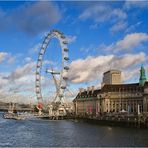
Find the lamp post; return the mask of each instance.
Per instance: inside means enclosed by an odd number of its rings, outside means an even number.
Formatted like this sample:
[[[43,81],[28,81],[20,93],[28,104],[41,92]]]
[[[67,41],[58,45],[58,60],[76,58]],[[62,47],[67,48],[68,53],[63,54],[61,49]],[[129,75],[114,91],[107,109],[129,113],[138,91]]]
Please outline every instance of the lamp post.
[[[121,88],[119,88],[119,92],[120,100],[120,112],[122,109],[122,103],[121,92]]]

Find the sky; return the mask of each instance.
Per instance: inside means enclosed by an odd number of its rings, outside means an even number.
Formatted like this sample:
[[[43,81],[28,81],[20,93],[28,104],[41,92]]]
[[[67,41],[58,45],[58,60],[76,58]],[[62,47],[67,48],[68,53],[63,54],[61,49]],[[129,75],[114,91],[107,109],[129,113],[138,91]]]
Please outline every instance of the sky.
[[[69,64],[70,66],[68,87],[72,94],[65,94],[72,100],[78,92],[81,87],[86,88],[93,85],[97,88],[101,87],[102,78],[105,71],[112,69],[117,69],[122,71],[122,83],[135,83],[139,82],[140,68],[142,64],[145,68],[147,78],[148,76],[148,49],[147,51],[148,43],[148,18],[148,1],[94,1],[90,2],[86,1],[9,1],[1,2],[0,0],[0,101],[14,101],[27,103],[36,101],[35,86],[35,74],[36,64],[41,45],[47,33],[53,29],[57,29],[65,35],[68,41],[69,55],[70,59]],[[45,74],[45,68],[52,66],[58,69],[60,68],[61,60],[61,50],[58,40],[52,39],[47,48],[45,53],[42,76],[43,99],[48,100],[54,92],[50,92],[53,86],[53,82],[50,75]]]

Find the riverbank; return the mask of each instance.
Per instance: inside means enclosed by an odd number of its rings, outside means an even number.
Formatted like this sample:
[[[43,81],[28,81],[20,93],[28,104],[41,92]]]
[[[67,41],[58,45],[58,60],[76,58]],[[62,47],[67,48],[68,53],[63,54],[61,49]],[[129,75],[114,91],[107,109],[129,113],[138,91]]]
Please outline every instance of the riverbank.
[[[148,117],[140,116],[98,116],[100,117],[92,116],[77,116],[73,115],[65,116],[59,116],[58,118],[56,117],[49,117],[48,114],[43,114],[45,115],[38,116],[38,113],[31,114],[34,116],[34,117],[42,119],[51,120],[66,120],[81,121],[90,123],[95,124],[109,126],[115,126],[124,127],[141,128],[147,128],[148,130]]]
[[[76,116],[75,119],[78,120],[82,120],[82,121],[91,123],[96,124],[110,126],[118,126],[125,127],[140,128],[147,128],[148,130],[148,119],[147,117],[139,116],[117,116],[119,117],[111,116],[112,117],[105,116],[97,117],[89,116],[85,117]]]
[[[119,118],[113,117],[96,117],[86,116],[88,117],[80,116],[76,116],[72,115],[74,116],[65,116],[57,118],[53,118],[48,116],[38,116],[37,118],[49,120],[71,120],[80,122],[83,121],[81,122],[86,122],[94,124],[109,126],[115,126],[124,127],[141,128],[147,128],[148,130],[148,122],[147,118],[140,117],[136,116],[128,117],[117,117]]]

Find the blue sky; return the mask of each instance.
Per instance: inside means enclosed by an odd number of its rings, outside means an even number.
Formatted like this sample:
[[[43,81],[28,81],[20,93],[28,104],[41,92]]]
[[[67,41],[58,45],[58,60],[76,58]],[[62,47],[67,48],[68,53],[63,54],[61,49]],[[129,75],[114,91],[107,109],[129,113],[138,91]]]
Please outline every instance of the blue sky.
[[[104,1],[93,2],[77,1],[73,2],[67,1],[35,1],[28,2],[22,1],[14,1],[9,2],[0,2],[0,72],[0,92],[2,100],[10,100],[10,97],[15,91],[21,101],[27,96],[31,98],[35,99],[34,87],[35,71],[35,67],[41,44],[46,34],[53,29],[58,29],[66,35],[69,41],[68,48],[69,46],[70,65],[69,80],[70,78],[69,86],[71,91],[76,94],[79,88],[94,85],[98,88],[102,81],[102,76],[104,72],[110,69],[118,69],[122,71],[122,77],[123,83],[129,83],[138,82],[139,78],[139,70],[142,63],[145,67],[147,75],[148,71],[148,61],[147,57],[148,51],[147,49],[148,45],[148,18],[147,20],[148,12],[148,2],[132,1],[124,1],[112,2]],[[55,65],[57,64],[55,61],[59,62],[60,52],[58,41],[52,40],[47,50],[45,57],[45,61],[53,61]],[[46,84],[43,84],[46,93],[47,93],[52,84],[50,77],[44,75]],[[45,68],[49,67],[49,64],[44,66]],[[26,98],[26,102],[30,100]],[[47,97],[48,93],[44,96]]]

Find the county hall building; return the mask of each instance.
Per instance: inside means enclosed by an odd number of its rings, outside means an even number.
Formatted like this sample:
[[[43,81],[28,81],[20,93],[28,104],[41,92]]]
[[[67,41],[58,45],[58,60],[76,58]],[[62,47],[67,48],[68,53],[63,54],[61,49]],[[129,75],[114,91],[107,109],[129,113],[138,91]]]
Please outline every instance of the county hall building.
[[[147,113],[148,111],[148,83],[146,80],[145,70],[143,66],[141,66],[140,74],[139,83],[126,84],[122,84],[121,81],[121,71],[117,70],[110,70],[104,73],[103,76],[103,80],[101,89],[95,89],[95,86],[89,87],[88,86],[87,90],[83,89],[84,88],[79,89],[79,92],[76,97],[73,101],[76,115],[78,115],[82,116],[88,114],[95,115],[99,115],[109,113],[113,113],[126,112],[130,114],[136,114]]]

